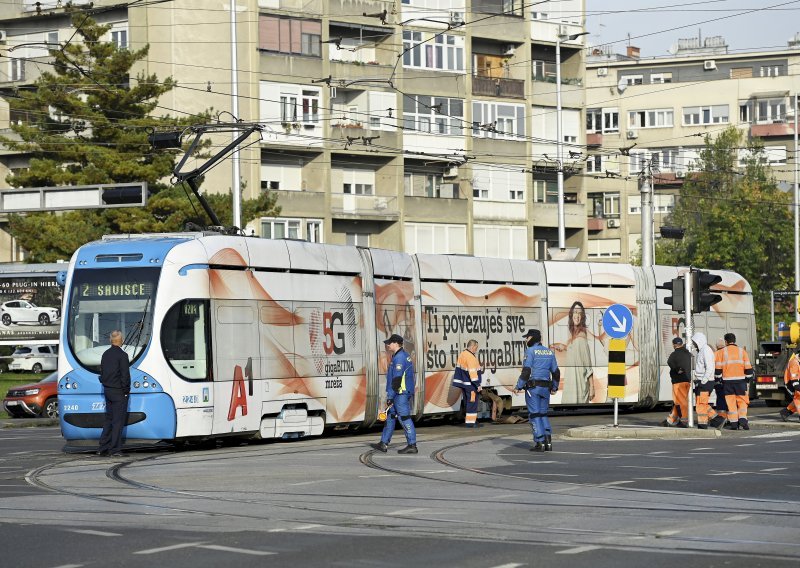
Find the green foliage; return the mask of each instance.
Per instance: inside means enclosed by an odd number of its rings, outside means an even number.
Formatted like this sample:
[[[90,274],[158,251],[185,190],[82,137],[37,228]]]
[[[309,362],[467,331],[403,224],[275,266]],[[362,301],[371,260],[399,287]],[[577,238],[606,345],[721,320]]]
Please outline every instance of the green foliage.
[[[12,126],[15,136],[0,137],[0,144],[10,150],[30,156],[30,168],[13,172],[6,180],[14,187],[40,187],[110,183],[147,182],[152,196],[145,207],[14,215],[10,216],[9,232],[28,253],[30,262],[47,262],[68,258],[81,245],[105,234],[174,231],[180,231],[189,219],[206,226],[209,222],[193,195],[197,210],[196,214],[183,188],[167,186],[163,181],[171,176],[178,150],[152,150],[146,137],[155,128],[179,128],[208,121],[208,114],[179,118],[150,115],[158,110],[158,98],[177,86],[171,78],[161,81],[154,75],[131,76],[132,67],[147,56],[148,47],[135,51],[117,48],[115,44],[100,40],[111,26],[98,24],[83,11],[72,15],[76,38],[63,48],[49,51],[53,61],[52,71],[44,72],[32,88],[18,91],[9,101],[12,110],[27,117],[27,122]],[[274,194],[242,202],[242,219],[244,224],[259,216],[279,214]],[[230,224],[231,195],[208,195],[208,199],[223,222]]]
[[[753,287],[758,337],[768,337],[770,321],[770,290],[793,289],[793,220],[791,206],[791,195],[779,189],[767,165],[763,147],[758,141],[748,140],[736,127],[730,127],[713,139],[707,137],[695,171],[687,176],[674,210],[665,224],[686,228],[684,239],[679,241],[662,239],[656,243],[656,263],[671,265],[691,265],[701,268],[732,270],[744,276]],[[745,150],[742,155],[743,167],[739,165],[741,148]]]

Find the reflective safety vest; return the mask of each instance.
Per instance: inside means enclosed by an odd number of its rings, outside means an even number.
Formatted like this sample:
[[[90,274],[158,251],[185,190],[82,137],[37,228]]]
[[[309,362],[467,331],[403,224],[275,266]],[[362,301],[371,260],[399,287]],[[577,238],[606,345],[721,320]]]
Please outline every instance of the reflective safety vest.
[[[717,351],[715,355],[715,375],[717,379],[728,380],[742,380],[752,376],[753,372],[749,358],[745,349],[734,344],[729,344],[724,348]]]
[[[792,354],[787,365],[784,376],[784,381],[787,385],[792,382],[800,380],[800,359],[798,359],[797,354]]]
[[[452,385],[459,388],[466,388],[470,386],[476,387],[480,386],[481,382],[480,364],[476,356],[470,350],[465,350],[459,355],[452,381]]]

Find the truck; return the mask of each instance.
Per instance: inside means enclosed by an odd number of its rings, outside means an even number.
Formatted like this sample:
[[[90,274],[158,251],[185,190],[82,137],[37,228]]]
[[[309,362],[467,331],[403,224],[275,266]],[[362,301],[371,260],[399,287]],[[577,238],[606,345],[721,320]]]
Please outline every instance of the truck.
[[[765,341],[760,343],[759,352],[753,364],[755,393],[757,397],[763,399],[767,405],[772,407],[785,406],[789,403],[792,397],[784,382],[784,374],[790,357],[795,349],[784,341]]]

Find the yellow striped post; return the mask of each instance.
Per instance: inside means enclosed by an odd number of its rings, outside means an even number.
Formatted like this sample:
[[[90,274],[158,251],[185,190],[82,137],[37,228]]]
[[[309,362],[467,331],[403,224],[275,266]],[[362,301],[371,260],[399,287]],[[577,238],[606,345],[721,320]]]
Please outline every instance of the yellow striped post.
[[[626,368],[625,361],[626,339],[611,339],[609,342],[608,365],[608,399],[624,398],[625,394],[625,388]]]

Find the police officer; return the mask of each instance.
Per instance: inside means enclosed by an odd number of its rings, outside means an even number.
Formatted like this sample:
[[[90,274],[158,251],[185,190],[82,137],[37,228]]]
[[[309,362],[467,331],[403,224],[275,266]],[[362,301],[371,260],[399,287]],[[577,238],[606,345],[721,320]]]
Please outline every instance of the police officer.
[[[130,386],[129,357],[122,348],[123,336],[120,331],[116,330],[110,334],[111,347],[102,354],[101,361],[100,381],[104,388],[105,406],[105,418],[104,425],[100,439],[97,455],[122,456],[122,432],[127,421]]]
[[[536,329],[529,329],[523,337],[526,341],[527,349],[522,371],[515,388],[515,394],[525,389],[525,397],[535,444],[531,451],[539,452],[552,451],[552,429],[547,414],[551,395],[557,392],[560,379],[560,374],[554,353],[548,348],[541,344],[541,332]]]
[[[379,451],[386,453],[398,418],[403,428],[407,442],[407,446],[397,451],[401,454],[418,454],[415,429],[411,416],[411,410],[415,384],[414,370],[412,360],[408,353],[403,350],[403,339],[400,335],[394,334],[383,342],[392,354],[392,358],[387,370],[387,379],[386,388],[388,409],[387,416],[380,442],[371,446]]]

